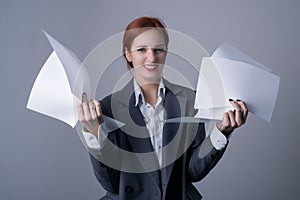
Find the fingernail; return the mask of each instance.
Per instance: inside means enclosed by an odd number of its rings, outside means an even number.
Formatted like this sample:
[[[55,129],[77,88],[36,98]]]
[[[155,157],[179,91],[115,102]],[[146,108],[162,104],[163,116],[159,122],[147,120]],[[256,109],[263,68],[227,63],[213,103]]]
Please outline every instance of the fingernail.
[[[229,101],[233,101],[233,99],[229,98]]]
[[[84,93],[83,91],[83,95],[86,95],[85,91]]]
[[[236,101],[242,101],[240,99],[236,99]]]

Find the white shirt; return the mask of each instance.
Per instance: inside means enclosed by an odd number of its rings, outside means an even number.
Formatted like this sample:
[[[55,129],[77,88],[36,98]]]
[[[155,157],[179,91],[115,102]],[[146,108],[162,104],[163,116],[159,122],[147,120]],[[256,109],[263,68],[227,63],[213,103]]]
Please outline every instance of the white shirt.
[[[156,104],[154,107],[145,101],[142,91],[134,78],[134,89],[136,102],[135,106],[139,106],[141,112],[144,118],[145,123],[150,137],[153,148],[155,150],[160,164],[162,163],[162,155],[160,149],[162,148],[163,128],[164,123],[165,111],[163,106],[163,102],[165,95],[165,89],[162,79],[160,82],[158,90],[158,99]],[[93,134],[83,131],[82,131],[88,147],[92,149],[100,149],[103,144],[106,138],[103,138],[103,135],[107,135],[109,133],[104,122],[99,126],[98,133],[98,140]],[[223,149],[227,143],[227,139],[215,126],[212,131],[209,137],[214,147],[218,150]]]
[[[141,112],[144,118],[147,130],[148,130],[151,141],[153,148],[156,152],[160,166],[161,166],[162,160],[162,153],[161,149],[162,147],[164,119],[165,114],[165,110],[163,106],[163,100],[165,96],[165,88],[162,79],[161,80],[159,84],[157,96],[158,96],[157,102],[155,106],[154,107],[145,101],[144,96],[141,90],[136,81],[135,79],[134,82],[134,87],[136,102],[135,106],[139,106]]]

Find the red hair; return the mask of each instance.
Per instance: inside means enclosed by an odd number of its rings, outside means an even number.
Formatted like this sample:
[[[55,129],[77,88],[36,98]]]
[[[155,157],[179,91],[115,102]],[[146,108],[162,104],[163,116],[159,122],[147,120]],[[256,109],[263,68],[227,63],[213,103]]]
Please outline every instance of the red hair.
[[[166,46],[168,46],[169,41],[169,37],[164,24],[160,19],[156,18],[143,16],[143,17],[138,18],[129,23],[125,31],[123,38],[123,54],[127,62],[128,69],[133,68],[133,67],[132,63],[127,60],[125,55],[126,49],[129,50],[131,46],[134,39],[141,34],[146,31],[152,28],[157,28],[162,34],[164,38]]]

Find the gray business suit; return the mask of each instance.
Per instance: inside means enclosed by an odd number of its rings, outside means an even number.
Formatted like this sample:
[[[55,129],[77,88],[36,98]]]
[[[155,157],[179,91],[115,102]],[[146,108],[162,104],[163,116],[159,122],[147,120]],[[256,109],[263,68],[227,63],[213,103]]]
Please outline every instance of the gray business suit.
[[[130,165],[130,162],[118,154],[118,150],[114,151],[109,149],[105,152],[105,146],[100,158],[96,159],[91,154],[91,161],[94,171],[95,176],[107,193],[102,199],[111,199],[118,200],[122,199],[155,200],[166,199],[164,200],[184,199],[197,200],[202,198],[200,194],[192,183],[200,180],[205,177],[221,158],[225,150],[216,150],[212,145],[209,138],[205,138],[205,133],[204,124],[186,123],[168,123],[164,125],[163,134],[163,146],[172,144],[174,148],[169,148],[163,155],[163,160],[175,160],[162,168],[154,171],[136,173],[126,172],[111,168],[99,161],[100,159],[113,160],[117,160],[119,170],[124,165]],[[130,152],[141,153],[153,152],[153,148],[151,143],[150,138],[141,138],[131,135],[129,131],[133,131],[139,134],[147,134],[144,120],[138,106],[135,106],[135,97],[133,89],[133,83],[131,80],[123,89],[105,98],[101,101],[101,105],[103,114],[110,117],[125,123],[125,127],[109,133],[108,138],[111,142],[120,148]],[[196,112],[193,108],[195,96],[194,91],[177,85],[172,84],[165,80],[164,83],[166,89],[164,102],[163,104],[166,111],[166,118],[171,118],[187,116],[194,116]],[[147,162],[143,162],[143,157],[138,158],[141,166],[147,168]],[[202,150],[205,145],[206,153],[200,159],[200,148]],[[176,137],[180,137],[179,143],[173,143]],[[154,155],[153,160],[154,165],[158,163]]]

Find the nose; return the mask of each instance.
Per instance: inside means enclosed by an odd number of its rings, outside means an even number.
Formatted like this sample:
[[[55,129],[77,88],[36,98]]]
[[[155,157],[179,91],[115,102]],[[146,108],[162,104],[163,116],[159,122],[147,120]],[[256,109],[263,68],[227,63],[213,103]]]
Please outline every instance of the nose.
[[[147,58],[149,62],[155,63],[156,61],[156,57],[155,50],[151,48],[149,48],[147,54]]]

